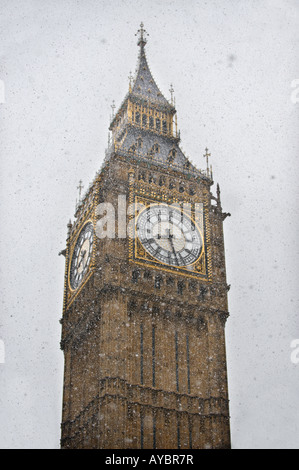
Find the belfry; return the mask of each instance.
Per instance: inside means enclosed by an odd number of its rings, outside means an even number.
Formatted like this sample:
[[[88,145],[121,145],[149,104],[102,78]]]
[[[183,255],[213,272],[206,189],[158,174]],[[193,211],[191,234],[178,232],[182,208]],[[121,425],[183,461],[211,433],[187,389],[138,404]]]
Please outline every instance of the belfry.
[[[177,449],[230,448],[229,409],[225,341],[225,326],[228,315],[223,223],[228,214],[222,211],[219,185],[215,197],[212,193],[213,174],[208,162],[210,155],[206,149],[207,168],[199,171],[181,151],[172,86],[170,102],[163,96],[152,75],[146,57],[146,32],[142,23],[138,35],[139,57],[135,78],[130,75],[129,90],[110,123],[111,134],[102,167],[77,205],[74,222],[69,223],[65,254],[66,259],[61,344],[65,360],[61,446],[65,449]],[[110,205],[117,227],[114,237],[97,229],[108,213],[98,209]],[[120,235],[119,220],[125,221],[126,228]]]

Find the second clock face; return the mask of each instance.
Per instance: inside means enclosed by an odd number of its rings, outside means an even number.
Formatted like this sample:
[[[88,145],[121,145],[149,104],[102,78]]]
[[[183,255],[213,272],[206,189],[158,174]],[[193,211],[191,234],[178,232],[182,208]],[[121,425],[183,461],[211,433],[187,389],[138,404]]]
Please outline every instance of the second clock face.
[[[93,244],[93,224],[90,222],[84,226],[79,235],[74,249],[71,262],[70,273],[70,285],[73,290],[77,289],[81,283],[88,269],[91,259]]]
[[[151,205],[138,216],[136,228],[138,237],[144,249],[156,260],[166,265],[180,267],[191,265],[197,261],[202,252],[203,245],[202,236],[192,220],[184,213],[170,206],[164,205]]]

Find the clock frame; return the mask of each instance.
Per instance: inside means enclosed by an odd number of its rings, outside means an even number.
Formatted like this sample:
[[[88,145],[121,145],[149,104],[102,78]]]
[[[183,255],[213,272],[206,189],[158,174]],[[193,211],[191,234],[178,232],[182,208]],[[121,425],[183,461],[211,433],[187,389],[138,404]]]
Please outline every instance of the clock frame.
[[[137,208],[142,204],[146,208],[156,205],[164,205],[169,206],[180,203],[190,203],[190,200],[179,200],[172,196],[154,194],[144,195],[139,193],[145,193],[144,189],[140,189],[131,187],[131,191],[130,202],[135,204],[136,209],[131,219],[129,255],[129,260],[134,263],[167,272],[198,279],[209,282],[211,281],[211,262],[210,235],[207,205],[205,201],[191,201],[191,212],[185,214],[197,227],[202,239],[202,248],[201,253],[194,263],[184,266],[169,265],[158,260],[147,251],[142,244],[136,232],[136,224],[134,221],[138,221],[138,212]],[[195,222],[194,215],[194,211],[195,203],[202,203],[202,211],[200,219]]]

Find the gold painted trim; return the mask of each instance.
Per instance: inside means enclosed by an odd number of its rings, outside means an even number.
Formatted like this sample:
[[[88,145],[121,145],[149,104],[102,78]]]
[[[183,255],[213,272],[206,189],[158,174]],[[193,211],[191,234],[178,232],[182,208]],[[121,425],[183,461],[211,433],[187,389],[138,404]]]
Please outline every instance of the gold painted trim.
[[[138,224],[138,220],[141,215],[146,211],[149,206],[162,206],[169,207],[169,205],[165,203],[161,202],[163,203],[158,203],[150,204],[141,212],[139,214],[136,221],[135,228],[135,241],[138,240],[144,249],[150,257],[160,264],[167,266],[167,267],[180,269],[180,268],[184,269],[185,268],[187,269],[199,262],[202,257],[203,257],[205,253],[205,249],[204,236],[198,225],[193,218],[186,213],[186,217],[192,222],[193,222],[197,229],[200,234],[202,242],[202,248],[200,256],[192,263],[188,264],[189,265],[177,266],[171,265],[162,262],[149,253],[143,245],[139,238],[136,234],[137,234],[136,225]],[[136,242],[135,245],[135,256],[137,255],[137,251]],[[147,258],[144,258],[140,257],[137,259],[142,259],[147,260]]]
[[[93,273],[95,261],[95,222],[93,217],[84,221],[76,232],[76,235],[73,240],[71,246],[69,259],[68,272],[68,290],[70,294],[68,300],[73,301],[72,297],[77,295],[86,283],[92,273]],[[75,289],[72,288],[70,282],[70,272],[73,255],[76,244],[81,233],[85,226],[90,223],[92,223],[94,234],[93,232],[94,237],[93,244],[91,260],[88,270],[80,285]],[[68,307],[70,304],[68,302]]]

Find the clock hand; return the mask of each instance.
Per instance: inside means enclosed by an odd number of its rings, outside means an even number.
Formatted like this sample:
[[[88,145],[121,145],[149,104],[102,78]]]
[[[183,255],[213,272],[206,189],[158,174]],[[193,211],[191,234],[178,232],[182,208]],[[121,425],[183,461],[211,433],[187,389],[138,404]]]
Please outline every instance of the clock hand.
[[[169,232],[169,238],[172,250],[176,260],[178,267],[179,265],[179,264],[176,252],[174,247],[173,240],[174,237],[172,233],[171,235]]]
[[[79,269],[86,253],[86,250],[85,250],[81,252],[81,259],[77,267],[77,269]]]

